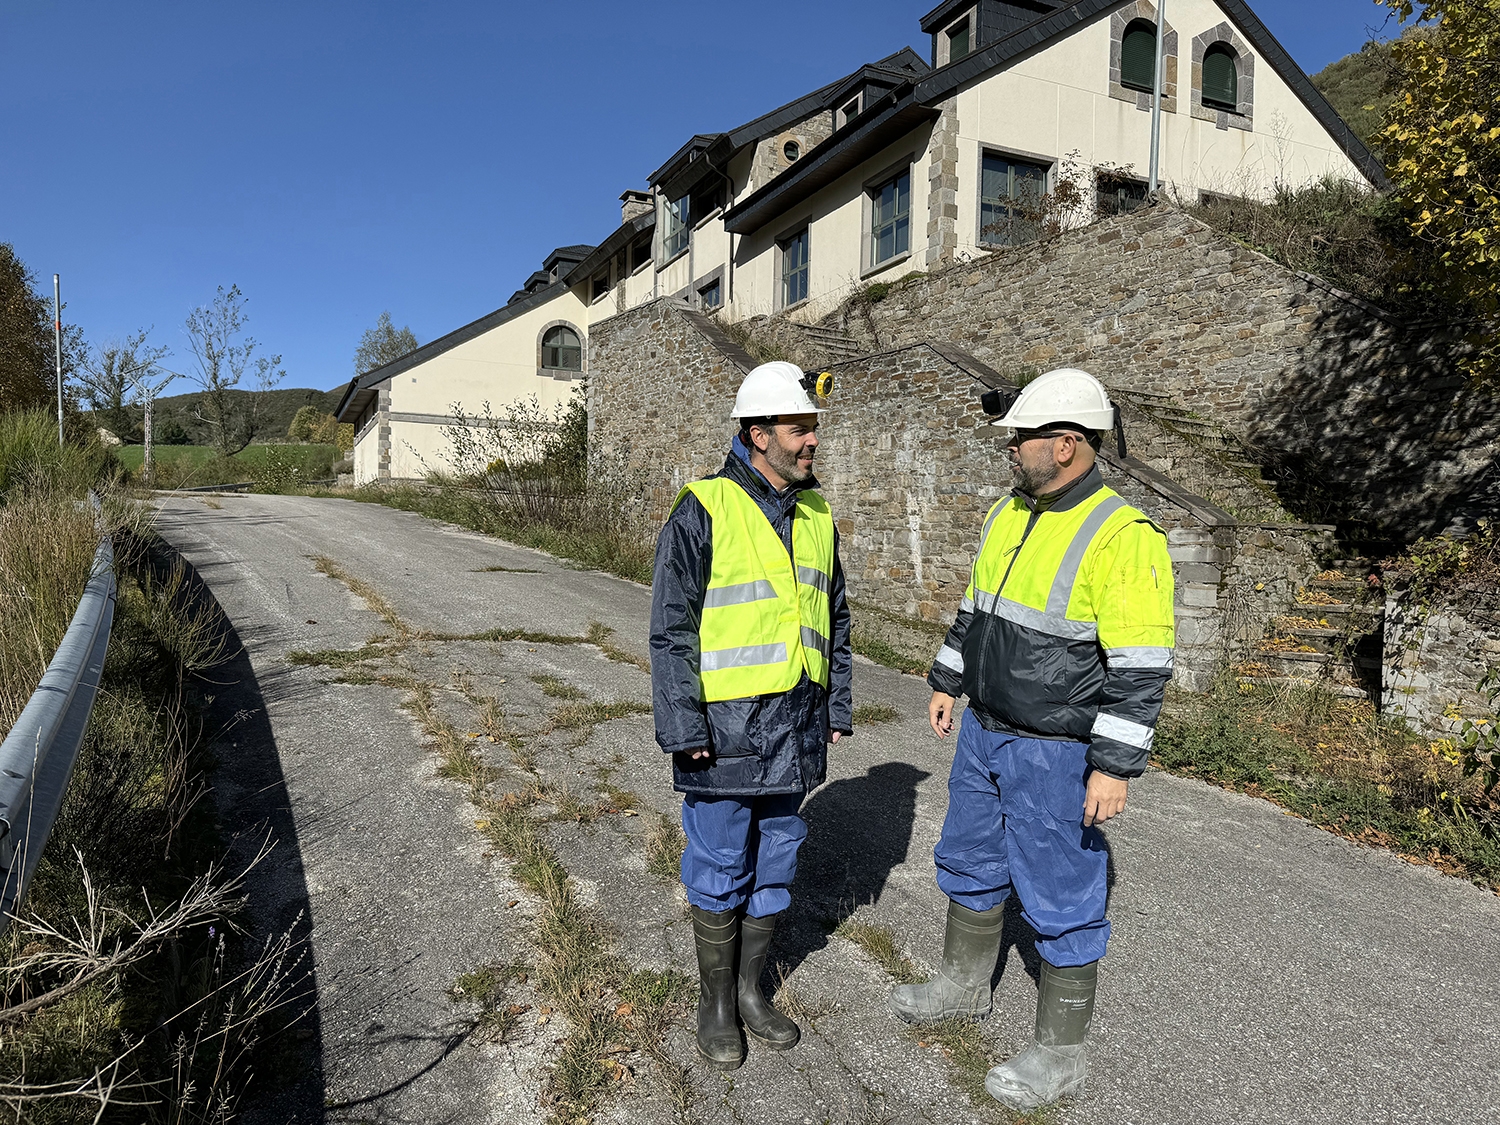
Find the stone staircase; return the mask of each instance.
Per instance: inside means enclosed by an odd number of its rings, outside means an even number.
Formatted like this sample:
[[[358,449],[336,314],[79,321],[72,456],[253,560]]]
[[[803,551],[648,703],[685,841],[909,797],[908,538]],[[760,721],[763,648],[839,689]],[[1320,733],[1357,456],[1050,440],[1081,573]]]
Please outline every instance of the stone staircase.
[[[1378,584],[1372,587],[1368,580],[1373,571],[1367,558],[1339,559],[1298,591],[1285,613],[1274,619],[1264,638],[1247,653],[1236,669],[1242,687],[1282,685],[1311,686],[1349,699],[1380,701],[1383,651],[1384,591]]]
[[[1215,456],[1233,470],[1253,480],[1262,480],[1261,466],[1233,434],[1178,405],[1168,395],[1136,390],[1113,392],[1163,427]]]
[[[826,355],[828,364],[837,363],[848,360],[865,353],[866,349],[857,341],[846,333],[820,325],[810,325],[791,322],[806,340],[811,349]]]

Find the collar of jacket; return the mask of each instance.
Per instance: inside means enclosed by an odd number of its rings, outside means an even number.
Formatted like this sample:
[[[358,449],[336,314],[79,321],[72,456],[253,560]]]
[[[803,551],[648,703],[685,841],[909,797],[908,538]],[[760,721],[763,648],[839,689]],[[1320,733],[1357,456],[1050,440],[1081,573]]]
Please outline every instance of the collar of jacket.
[[[1018,489],[1013,489],[1013,495],[1034,512],[1065,511],[1077,506],[1105,486],[1097,462],[1087,473],[1057,491],[1034,498]]]
[[[769,505],[784,513],[794,507],[798,493],[802,490],[816,488],[818,483],[814,476],[803,482],[793,482],[785,489],[780,491],[774,490],[762,473],[750,463],[748,452],[736,435],[721,474],[741,485],[761,506]]]

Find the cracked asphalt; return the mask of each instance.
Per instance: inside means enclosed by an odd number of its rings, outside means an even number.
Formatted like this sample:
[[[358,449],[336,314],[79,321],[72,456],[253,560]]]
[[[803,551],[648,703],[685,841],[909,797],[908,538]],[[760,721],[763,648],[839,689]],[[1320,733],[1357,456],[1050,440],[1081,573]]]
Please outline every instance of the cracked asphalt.
[[[322,555],[373,587],[414,629],[460,635],[502,627],[576,636],[601,621],[621,649],[644,657],[649,603],[646,588],[404,512],[352,501],[250,495],[161,498],[160,531],[193,564],[231,620],[244,652],[219,678],[229,722],[217,741],[216,799],[228,829],[246,846],[269,830],[278,848],[253,878],[251,913],[261,932],[294,928],[308,937],[316,1000],[307,1026],[247,1119],[258,1122],[536,1122],[561,1028],[527,1019],[501,1043],[476,1031],[474,1006],[447,994],[464,971],[530,956],[535,905],[474,826],[475,813],[460,785],[442,778],[398,686],[340,683],[339,669],[289,663],[291,651],[355,649],[390,626],[312,560]],[[1114,869],[1111,951],[1103,966],[1088,1091],[1049,1119],[1062,1123],[1317,1123],[1324,1125],[1500,1122],[1500,898],[1470,885],[1319,831],[1267,803],[1157,772],[1134,784],[1128,813],[1107,828]],[[858,661],[855,703],[887,703],[899,717],[862,728],[831,752],[829,781],[807,800],[810,821],[793,911],[772,955],[805,1011],[803,1045],[784,1056],[752,1049],[745,1067],[729,1076],[694,1066],[686,1022],[668,1034],[668,1053],[691,1068],[690,1122],[759,1124],[1003,1121],[962,1091],[942,1050],[909,1034],[886,1013],[887,974],[833,928],[849,917],[888,927],[919,968],[939,961],[943,905],[930,860],[946,806],[947,744],[927,732],[922,681]],[[681,891],[647,874],[643,839],[656,810],[674,816],[678,805],[647,714],[601,723],[583,738],[538,740],[535,765],[542,778],[595,802],[604,783],[635,792],[643,815],[548,823],[543,831],[584,897],[609,923],[629,967],[695,972]],[[520,724],[543,721],[552,705],[532,676],[554,676],[591,699],[650,701],[647,674],[586,644],[418,642],[401,666],[434,684],[457,721],[477,722],[461,688],[495,697]],[[1021,1048],[1030,1036],[1036,959],[1023,923],[1012,917],[986,1041],[996,1060]],[[648,1059],[637,1058],[598,1119],[660,1123],[678,1118]]]

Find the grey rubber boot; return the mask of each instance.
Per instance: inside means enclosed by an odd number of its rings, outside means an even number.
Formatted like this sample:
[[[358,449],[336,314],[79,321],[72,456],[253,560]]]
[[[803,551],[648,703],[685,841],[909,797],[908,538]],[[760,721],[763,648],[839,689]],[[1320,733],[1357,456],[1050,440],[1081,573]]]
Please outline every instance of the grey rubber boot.
[[[1097,962],[1073,968],[1059,968],[1042,962],[1034,1045],[1004,1064],[993,1068],[986,1077],[985,1088],[994,1099],[1013,1109],[1030,1110],[1082,1091],[1088,1070],[1085,1042],[1093,1013],[1097,983]]]
[[[800,1029],[796,1023],[779,1012],[766,998],[759,982],[780,914],[761,918],[746,916],[742,919],[738,980],[738,998],[740,1018],[747,1033],[765,1046],[778,1051],[790,1050],[800,1040]]]
[[[957,1017],[985,1019],[991,1012],[991,980],[999,956],[1004,908],[1003,903],[985,912],[977,912],[950,901],[947,914],[942,970],[934,980],[919,984],[897,986],[891,993],[890,1006],[895,1015],[907,1023],[929,1023]]]
[[[743,1061],[744,1054],[736,1016],[736,990],[735,957],[740,925],[739,911],[710,912],[694,906],[691,910],[700,978],[700,992],[697,1017],[697,1047],[700,1055],[713,1066],[726,1070],[737,1069]]]

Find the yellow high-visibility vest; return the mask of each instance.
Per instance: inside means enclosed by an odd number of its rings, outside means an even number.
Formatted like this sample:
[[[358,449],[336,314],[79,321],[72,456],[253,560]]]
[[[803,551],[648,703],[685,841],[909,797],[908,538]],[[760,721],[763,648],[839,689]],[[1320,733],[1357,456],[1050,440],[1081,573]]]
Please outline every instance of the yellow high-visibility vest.
[[[701,694],[709,702],[787,692],[798,683],[803,673],[826,689],[830,681],[831,631],[831,591],[834,551],[834,526],[827,502],[811,489],[799,492],[792,520],[792,557],[762,510],[740,485],[722,476],[690,483],[679,494],[673,508],[691,491],[712,518],[712,564],[699,627]]]

